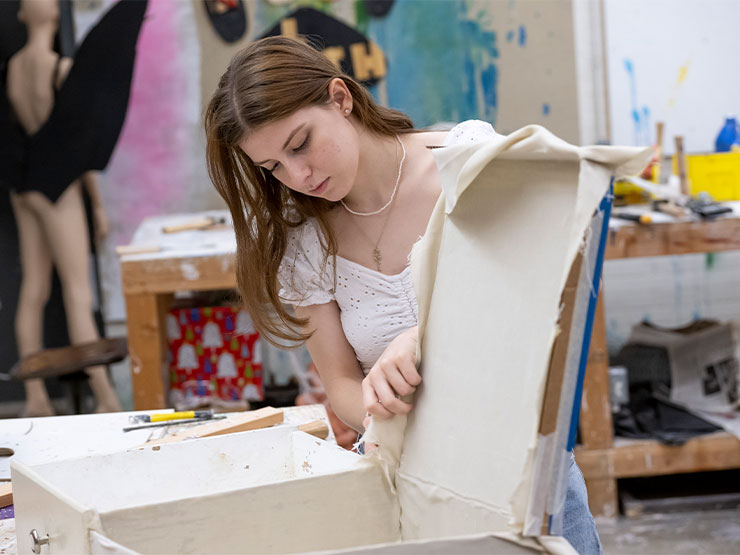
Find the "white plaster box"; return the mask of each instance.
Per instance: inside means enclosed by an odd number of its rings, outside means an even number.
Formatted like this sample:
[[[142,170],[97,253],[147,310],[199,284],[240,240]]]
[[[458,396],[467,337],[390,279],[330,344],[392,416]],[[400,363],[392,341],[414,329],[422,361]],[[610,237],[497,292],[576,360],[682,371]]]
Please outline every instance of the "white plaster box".
[[[379,464],[288,426],[272,428],[101,455],[93,455],[34,465],[13,461],[11,468],[14,487],[18,553],[30,553],[34,547],[31,531],[49,542],[35,547],[41,554],[230,553],[289,553],[321,550],[330,553],[410,553],[574,553],[568,544],[559,537],[522,538],[510,533],[488,534],[400,543],[399,502]]]
[[[291,425],[101,455],[88,456],[32,466],[16,461],[11,464],[19,554],[32,552],[31,530],[36,530],[41,539],[49,535],[49,544],[41,546],[41,553],[97,553],[93,546],[104,538],[139,553],[279,553],[338,548],[397,540],[399,536],[399,506],[380,467],[363,460],[360,456],[301,432]]]

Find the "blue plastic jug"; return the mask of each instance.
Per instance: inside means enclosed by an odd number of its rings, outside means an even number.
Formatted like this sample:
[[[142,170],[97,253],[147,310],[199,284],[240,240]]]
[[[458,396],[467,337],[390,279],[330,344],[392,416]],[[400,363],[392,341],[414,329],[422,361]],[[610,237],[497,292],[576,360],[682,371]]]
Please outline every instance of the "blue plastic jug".
[[[731,150],[733,145],[740,145],[740,133],[738,130],[738,124],[735,117],[727,117],[724,125],[717,136],[715,143],[715,152],[727,152]]]

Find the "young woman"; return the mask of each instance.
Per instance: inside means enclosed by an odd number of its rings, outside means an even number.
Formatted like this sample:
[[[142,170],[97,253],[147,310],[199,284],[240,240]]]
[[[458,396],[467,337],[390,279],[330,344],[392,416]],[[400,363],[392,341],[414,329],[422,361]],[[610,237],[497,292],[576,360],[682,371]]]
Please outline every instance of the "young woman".
[[[398,397],[413,393],[422,380],[416,368],[417,306],[407,262],[412,245],[423,234],[442,188],[430,147],[483,139],[495,133],[489,124],[465,121],[449,132],[418,132],[406,115],[377,105],[367,91],[311,46],[278,36],[253,43],[234,57],[206,111],[207,159],[211,178],[232,212],[237,239],[237,275],[241,294],[258,330],[272,342],[304,340],[317,367],[333,409],[342,420],[361,433],[366,413],[382,419],[413,409]],[[577,467],[573,463],[565,517],[565,535],[580,552],[600,552],[599,540],[586,501],[585,485]],[[284,303],[293,304],[295,315],[285,308]]]

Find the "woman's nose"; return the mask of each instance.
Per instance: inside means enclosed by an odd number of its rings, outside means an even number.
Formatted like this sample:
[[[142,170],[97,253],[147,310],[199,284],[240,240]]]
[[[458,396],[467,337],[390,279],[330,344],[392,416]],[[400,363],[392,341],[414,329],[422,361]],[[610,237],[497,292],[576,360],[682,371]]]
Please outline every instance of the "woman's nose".
[[[312,171],[310,165],[302,161],[298,161],[290,166],[290,178],[296,189],[302,189],[307,188],[310,184],[309,178],[311,177]]]

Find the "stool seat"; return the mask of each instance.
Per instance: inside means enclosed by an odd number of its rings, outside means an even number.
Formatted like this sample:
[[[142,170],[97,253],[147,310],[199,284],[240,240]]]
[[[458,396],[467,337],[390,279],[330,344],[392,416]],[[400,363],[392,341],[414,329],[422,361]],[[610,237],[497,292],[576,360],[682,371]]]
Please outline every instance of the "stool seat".
[[[18,362],[10,371],[10,377],[20,381],[38,378],[45,378],[65,375],[77,372],[89,367],[114,363],[124,359],[128,355],[127,338],[106,338],[95,341],[59,348],[47,349],[25,357]]]

